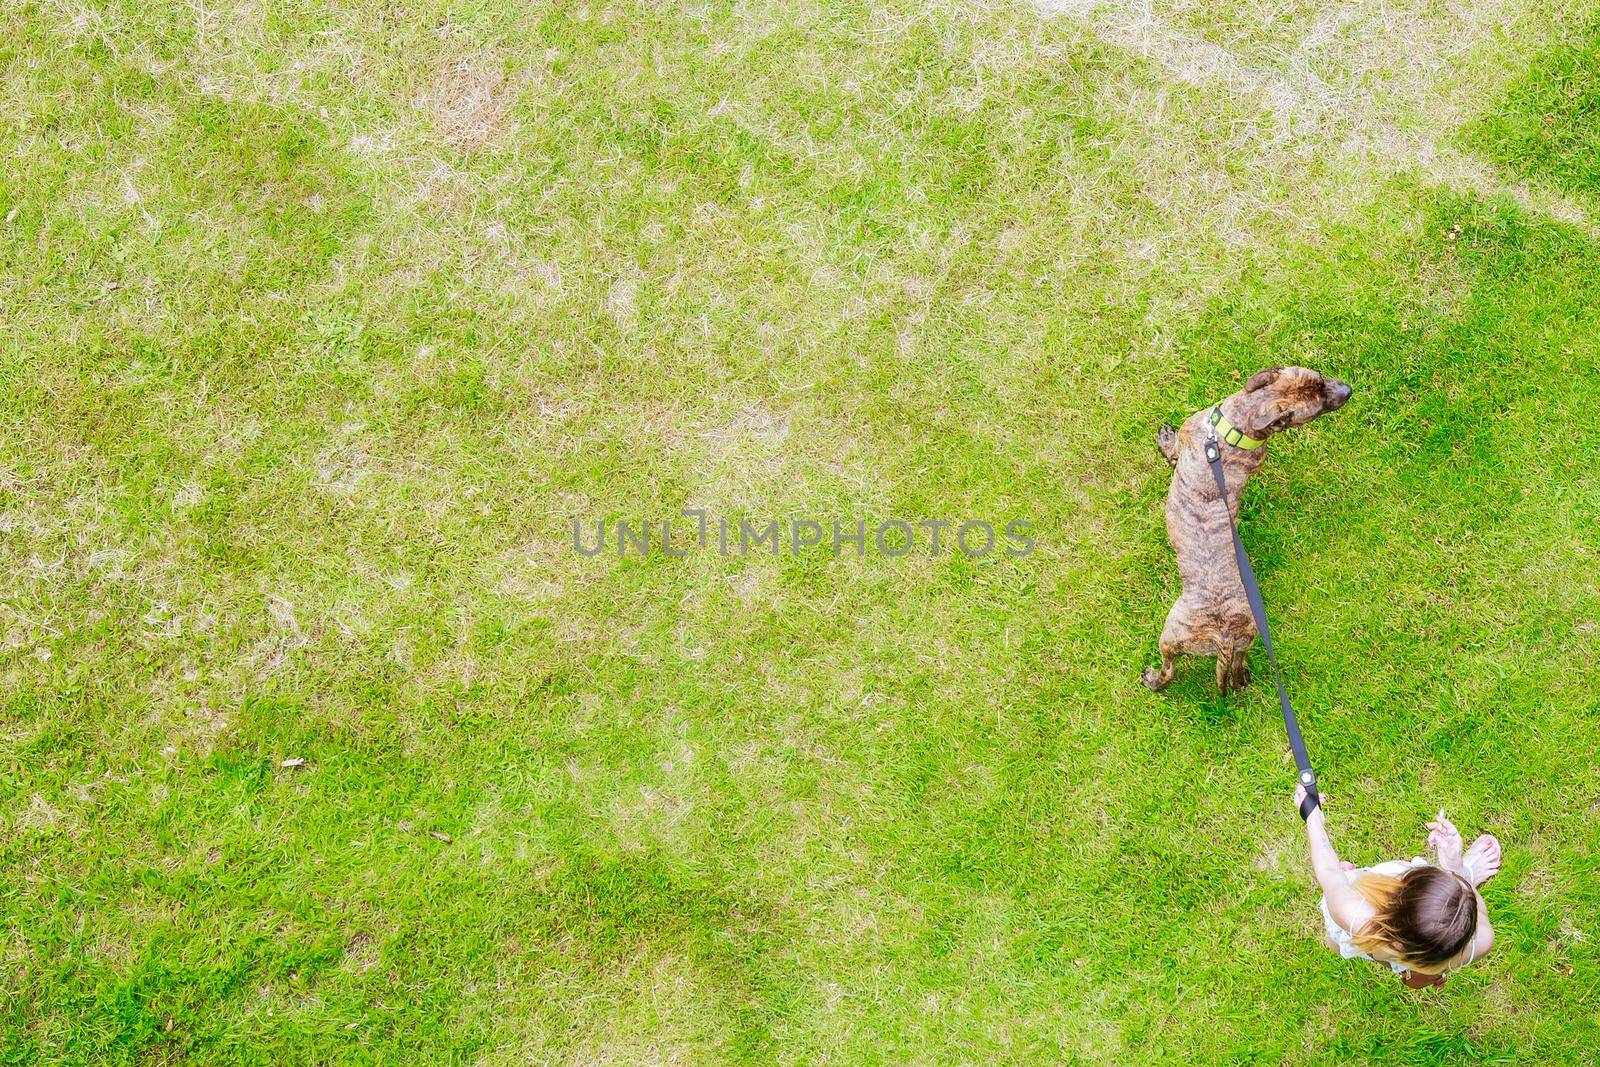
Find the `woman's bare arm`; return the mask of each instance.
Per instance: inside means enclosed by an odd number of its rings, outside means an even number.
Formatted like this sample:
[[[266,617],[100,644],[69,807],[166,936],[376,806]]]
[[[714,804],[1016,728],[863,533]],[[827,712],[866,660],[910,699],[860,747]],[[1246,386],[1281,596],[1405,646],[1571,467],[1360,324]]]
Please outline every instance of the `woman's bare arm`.
[[[1490,952],[1494,944],[1494,932],[1487,915],[1486,907],[1481,894],[1475,894],[1477,898],[1477,919],[1476,930],[1470,952],[1470,958],[1474,960],[1481,959]]]
[[[1355,932],[1371,918],[1373,912],[1370,904],[1349,882],[1328,836],[1322,808],[1319,804],[1305,821],[1314,874],[1324,893],[1330,916],[1346,931]],[[1295,801],[1297,807],[1303,795],[1303,790],[1296,790]]]

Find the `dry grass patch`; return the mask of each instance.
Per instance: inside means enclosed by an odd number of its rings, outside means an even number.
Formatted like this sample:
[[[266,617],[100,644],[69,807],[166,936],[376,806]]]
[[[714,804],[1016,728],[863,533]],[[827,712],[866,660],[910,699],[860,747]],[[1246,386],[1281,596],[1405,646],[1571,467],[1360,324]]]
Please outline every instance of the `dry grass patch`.
[[[439,68],[432,77],[420,101],[437,136],[451,147],[466,152],[475,152],[500,140],[515,129],[509,114],[516,94],[506,73],[503,60],[489,52],[478,52]]]
[[[1243,155],[1271,174],[1311,158],[1339,160],[1338,188],[1329,188],[1326,173],[1294,181],[1296,199],[1327,204],[1337,215],[1354,200],[1341,192],[1352,178],[1369,190],[1395,172],[1411,173],[1462,192],[1509,197],[1527,209],[1580,225],[1594,226],[1586,211],[1570,198],[1520,183],[1452,147],[1452,134],[1490,98],[1499,95],[1513,70],[1505,61],[1506,39],[1539,38],[1556,19],[1513,1],[1450,8],[1444,15],[1427,5],[1339,5],[1300,20],[1305,31],[1284,36],[1277,4],[1250,15],[1251,4],[1229,7],[1230,27],[1219,28],[1204,8],[1183,3],[1157,5],[1141,0],[1032,0],[1042,16],[1068,18],[1101,39],[1143,57],[1183,85],[1231,93],[1270,116],[1270,122],[1245,121]],[[1234,22],[1273,28],[1266,41],[1235,32]]]

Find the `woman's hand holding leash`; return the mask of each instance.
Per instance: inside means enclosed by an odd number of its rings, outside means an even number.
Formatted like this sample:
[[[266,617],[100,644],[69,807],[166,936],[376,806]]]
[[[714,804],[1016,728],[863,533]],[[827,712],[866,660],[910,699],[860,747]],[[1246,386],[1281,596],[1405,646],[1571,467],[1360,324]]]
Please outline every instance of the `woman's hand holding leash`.
[[[1326,792],[1319,792],[1319,804],[1309,812],[1305,819],[1308,828],[1312,828],[1315,822],[1317,828],[1321,828],[1325,821],[1323,811],[1323,806],[1330,798]],[[1301,782],[1296,788],[1293,798],[1293,803],[1297,812],[1301,810],[1306,797],[1306,786]]]

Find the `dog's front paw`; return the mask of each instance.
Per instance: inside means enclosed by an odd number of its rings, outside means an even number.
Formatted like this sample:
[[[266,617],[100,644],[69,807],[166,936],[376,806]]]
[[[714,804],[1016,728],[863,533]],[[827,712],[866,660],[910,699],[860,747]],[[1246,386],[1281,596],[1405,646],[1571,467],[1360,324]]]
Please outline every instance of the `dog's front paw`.
[[[1152,692],[1158,692],[1165,688],[1171,681],[1171,676],[1164,676],[1163,672],[1156,667],[1147,667],[1141,675],[1141,683]]]
[[[1176,465],[1178,454],[1178,432],[1176,428],[1168,424],[1160,427],[1157,434],[1156,442],[1160,451],[1170,464]]]

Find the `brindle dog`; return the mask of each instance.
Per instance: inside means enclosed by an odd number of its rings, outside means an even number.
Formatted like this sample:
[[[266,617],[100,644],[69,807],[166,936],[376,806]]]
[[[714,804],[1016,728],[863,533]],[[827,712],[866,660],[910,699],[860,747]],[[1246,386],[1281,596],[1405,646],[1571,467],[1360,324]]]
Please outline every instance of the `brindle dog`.
[[[1220,694],[1249,684],[1245,652],[1258,635],[1232,550],[1231,537],[1205,451],[1210,407],[1188,418],[1179,429],[1164,425],[1157,434],[1158,448],[1175,469],[1166,504],[1166,527],[1176,554],[1183,590],[1167,617],[1160,639],[1161,666],[1144,671],[1142,682],[1154,692],[1165,688],[1174,678],[1176,657],[1181,654],[1217,655],[1216,680]],[[1352,393],[1349,385],[1300,366],[1260,370],[1220,405],[1223,417],[1247,436],[1264,441],[1280,431],[1303,425],[1344,405]],[[1248,449],[1219,440],[1229,514],[1235,522],[1245,481],[1265,462],[1265,444]]]

